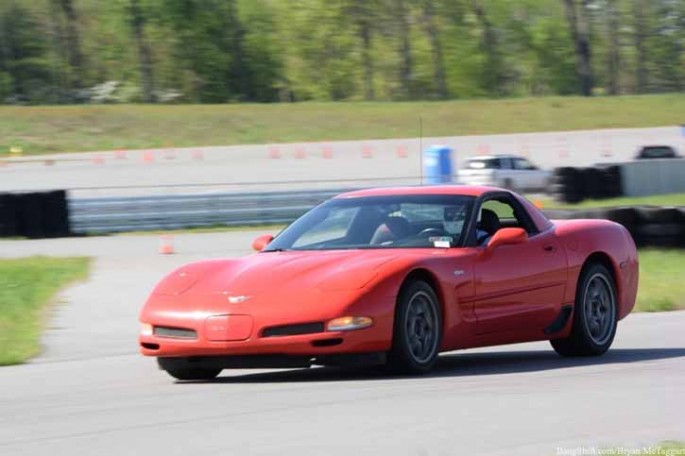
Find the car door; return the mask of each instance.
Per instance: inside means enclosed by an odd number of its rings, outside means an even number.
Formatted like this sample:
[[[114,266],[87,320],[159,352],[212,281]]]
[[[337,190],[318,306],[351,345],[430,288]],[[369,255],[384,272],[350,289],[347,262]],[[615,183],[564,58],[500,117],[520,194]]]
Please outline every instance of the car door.
[[[540,174],[536,167],[534,166],[524,158],[512,158],[513,165],[518,183],[520,189],[538,189],[542,187],[542,182],[540,182]]]
[[[474,305],[477,321],[477,333],[484,334],[520,330],[538,331],[543,329],[553,322],[560,311],[566,284],[566,257],[553,229],[543,232],[539,232],[518,202],[511,197],[505,197],[498,200],[486,201],[481,207],[495,211],[500,218],[503,227],[520,227],[527,230],[529,237],[524,243],[513,245],[502,245],[487,253],[482,245],[483,253],[475,260],[474,269],[476,300]]]

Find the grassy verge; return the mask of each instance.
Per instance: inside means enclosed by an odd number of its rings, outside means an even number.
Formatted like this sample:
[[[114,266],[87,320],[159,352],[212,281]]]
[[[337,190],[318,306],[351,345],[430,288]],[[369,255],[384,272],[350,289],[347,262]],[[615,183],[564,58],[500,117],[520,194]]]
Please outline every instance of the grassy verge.
[[[0,154],[5,154],[12,145],[22,147],[26,154],[143,148],[178,147],[305,141],[317,141],[413,137],[419,136],[419,117],[422,121],[423,136],[441,136],[611,128],[649,127],[681,124],[685,110],[685,94],[582,98],[572,97],[434,102],[358,103],[352,102],[330,103],[205,105],[114,105],[47,107],[0,107]]]
[[[69,283],[86,277],[89,263],[88,258],[60,258],[33,257],[20,259],[0,259],[0,365],[18,364],[39,353],[39,338],[43,326],[45,310],[58,291]]]
[[[624,197],[601,200],[587,200],[577,204],[563,204],[547,198],[545,199],[530,197],[531,200],[540,200],[545,208],[578,209],[600,207],[635,206],[644,205],[667,206],[685,206],[685,193],[678,193],[676,194],[657,195],[641,197]]]
[[[644,249],[639,252],[640,274],[636,310],[649,312],[685,309],[685,259],[685,251],[679,250]]]

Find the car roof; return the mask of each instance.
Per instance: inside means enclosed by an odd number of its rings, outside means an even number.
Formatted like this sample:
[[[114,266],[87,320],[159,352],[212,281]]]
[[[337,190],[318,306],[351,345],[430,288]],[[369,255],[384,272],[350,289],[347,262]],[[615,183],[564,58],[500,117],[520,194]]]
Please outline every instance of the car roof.
[[[430,185],[428,186],[383,187],[367,189],[348,192],[339,195],[334,198],[350,198],[380,196],[411,195],[457,195],[477,197],[485,193],[495,191],[503,191],[503,189],[487,186],[455,185]]]
[[[537,228],[541,231],[550,227],[551,223],[545,216],[540,209],[536,208],[531,202],[517,194],[504,189],[488,186],[456,185],[430,185],[426,186],[389,187],[379,188],[375,188],[353,191],[341,194],[332,199],[340,199],[383,196],[418,195],[456,195],[478,197],[486,193],[493,192],[504,192],[511,193],[524,207],[532,219]]]

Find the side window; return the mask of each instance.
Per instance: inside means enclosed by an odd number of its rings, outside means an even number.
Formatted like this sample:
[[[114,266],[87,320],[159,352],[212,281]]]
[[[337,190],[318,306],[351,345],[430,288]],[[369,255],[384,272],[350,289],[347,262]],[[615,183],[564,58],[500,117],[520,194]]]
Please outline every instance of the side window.
[[[480,238],[486,233],[491,236],[500,228],[517,227],[523,228],[530,234],[535,233],[535,228],[527,217],[522,213],[523,209],[516,209],[519,207],[505,197],[488,200],[482,204],[478,215],[477,224],[477,228],[480,232]]]
[[[532,170],[536,168],[529,162],[525,159],[521,158],[516,158],[518,159],[514,159],[514,161],[515,169],[520,170]]]
[[[484,203],[481,207],[481,213],[479,219],[483,218],[482,217],[483,210],[488,210],[496,214],[501,223],[507,221],[512,223],[517,222],[514,212],[513,208],[510,204],[506,203],[496,200],[489,200]]]

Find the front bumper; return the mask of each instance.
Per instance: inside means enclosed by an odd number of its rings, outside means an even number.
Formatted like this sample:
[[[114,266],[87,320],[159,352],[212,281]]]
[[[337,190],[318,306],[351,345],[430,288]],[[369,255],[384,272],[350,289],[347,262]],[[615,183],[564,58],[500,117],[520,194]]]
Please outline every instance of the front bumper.
[[[255,305],[232,306],[230,314],[223,309],[207,305],[204,310],[179,310],[190,305],[175,305],[174,298],[153,299],[141,313],[141,322],[149,329],[139,334],[139,345],[141,353],[146,356],[167,357],[212,356],[272,354],[285,355],[319,355],[339,353],[354,353],[386,351],[391,348],[394,298],[376,298],[361,306],[338,305],[318,306],[296,313]],[[372,318],[373,324],[367,328],[344,331],[326,331],[325,326],[326,322],[344,315],[363,315]]]
[[[357,353],[390,350],[390,338],[379,337],[378,328],[372,327],[354,331],[323,332],[312,334],[266,337],[251,337],[245,340],[235,341],[215,341],[207,340],[203,333],[199,331],[197,339],[184,339],[152,335],[139,335],[140,352],[145,356],[168,357],[243,355],[273,354],[278,355],[320,355],[338,353]]]

